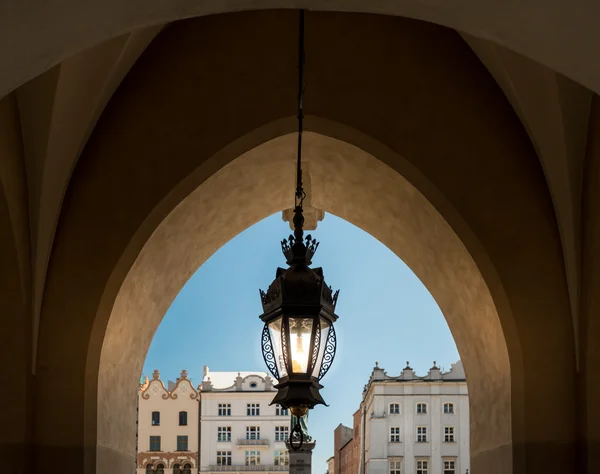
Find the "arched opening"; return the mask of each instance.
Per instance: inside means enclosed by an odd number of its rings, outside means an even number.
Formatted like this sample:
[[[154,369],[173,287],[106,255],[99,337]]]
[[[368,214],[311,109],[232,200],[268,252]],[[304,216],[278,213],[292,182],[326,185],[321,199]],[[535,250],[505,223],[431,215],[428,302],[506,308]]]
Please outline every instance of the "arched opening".
[[[511,383],[510,366],[502,328],[490,293],[472,258],[454,232],[424,197],[403,178],[373,156],[350,144],[311,132],[306,138],[305,155],[308,164],[314,205],[344,217],[368,231],[400,256],[410,266],[429,289],[440,306],[456,339],[470,383],[472,430],[472,450],[474,461],[479,453],[497,449],[495,462],[503,466],[511,465]],[[132,381],[138,377],[150,341],[168,306],[190,275],[201,263],[192,253],[197,241],[207,242],[206,235],[230,231],[231,221],[239,211],[238,203],[257,198],[263,204],[265,215],[285,208],[293,176],[295,135],[285,135],[258,146],[233,161],[191,193],[158,228],[147,243],[123,285],[114,307],[107,333],[101,363],[99,391],[116,383],[114,370],[105,373],[101,367],[115,367],[117,357],[123,357],[123,353],[112,350],[123,343],[123,337],[135,333],[142,350],[137,357],[138,364],[130,366]],[[157,296],[158,286],[140,284],[145,275],[159,275],[166,271],[163,262],[170,262],[172,273],[155,283],[164,287],[163,280],[171,282],[170,293],[161,296],[161,304],[146,299],[147,291]],[[206,200],[215,189],[228,189],[227,201],[219,206],[215,220],[199,219],[198,212],[206,207]],[[102,397],[107,403],[100,417],[114,419],[116,396]],[[278,177],[269,186],[262,186],[260,177],[268,171]],[[115,432],[98,433],[104,439],[114,439]],[[360,211],[360,202],[370,204]],[[131,385],[133,395],[137,387]]]
[[[309,157],[315,206],[352,222],[384,243],[411,267],[435,297],[451,328],[470,379],[473,470],[523,473],[528,466],[544,466],[550,473],[572,464],[575,438],[573,341],[560,246],[552,204],[537,157],[519,121],[483,67],[454,32],[423,23],[373,16],[366,25],[357,15],[322,14],[313,21],[306,52],[319,67],[307,72],[312,91],[307,96],[307,129],[314,131],[315,153]],[[41,447],[68,446],[90,473],[130,466],[135,422],[135,386],[127,385],[139,374],[144,353],[165,310],[188,277],[222,244],[263,217],[288,207],[293,167],[284,140],[294,129],[295,70],[296,16],[286,11],[204,18],[173,26],[153,43],[115,95],[83,153],[65,198],[47,281],[35,381],[46,395],[37,399],[36,441]],[[84,419],[64,427],[57,442],[55,426],[61,414],[55,407],[69,406]],[[566,408],[549,420],[547,414],[557,404]],[[40,449],[38,463],[55,451]],[[70,324],[73,314],[79,315],[77,327]],[[240,61],[222,62],[232,56]]]
[[[469,468],[468,398],[456,346],[444,317],[426,288],[403,262],[378,241],[357,227],[331,214],[326,214],[316,230],[309,233],[321,243],[312,264],[323,269],[328,283],[341,290],[336,312],[341,317],[336,326],[339,344],[334,364],[324,380],[323,396],[329,406],[316,408],[308,418],[308,434],[317,441],[312,458],[312,472],[324,472],[330,456],[335,457],[338,467],[329,466],[329,473],[357,472],[363,464],[366,472],[384,472],[386,456],[401,460],[408,471],[415,449],[420,457],[429,457],[433,472],[440,472],[442,459],[452,457],[461,474]],[[275,394],[270,388],[259,342],[263,326],[256,316],[262,312],[256,286],[272,280],[274,269],[284,263],[278,237],[290,234],[289,224],[277,213],[257,223],[228,242],[207,260],[185,284],[169,308],[154,336],[144,363],[139,396],[140,412],[147,413],[148,406],[159,406],[171,412],[188,403],[187,397],[168,382],[184,374],[199,393],[200,406],[191,418],[191,432],[200,436],[190,442],[190,450],[199,454],[201,472],[225,470],[224,464],[230,461],[232,473],[245,466],[244,452],[237,444],[259,438],[265,442],[256,445],[263,471],[283,470],[288,463],[287,450],[282,441],[289,437],[290,419],[274,406],[268,406]],[[145,441],[153,428],[140,424],[138,458],[150,455]],[[457,401],[456,414],[443,413],[442,401]],[[248,401],[259,403],[259,417],[249,416]],[[176,395],[164,399],[165,392],[152,390],[161,383]],[[426,425],[425,442],[418,443],[416,428]],[[444,437],[443,428],[448,426],[457,431]],[[152,380],[154,368],[160,371],[160,380]],[[430,410],[420,410],[420,401],[426,401]],[[382,405],[384,399],[392,401],[389,409]],[[163,455],[169,456],[170,447],[165,447]],[[164,435],[167,439],[171,432],[165,427]]]

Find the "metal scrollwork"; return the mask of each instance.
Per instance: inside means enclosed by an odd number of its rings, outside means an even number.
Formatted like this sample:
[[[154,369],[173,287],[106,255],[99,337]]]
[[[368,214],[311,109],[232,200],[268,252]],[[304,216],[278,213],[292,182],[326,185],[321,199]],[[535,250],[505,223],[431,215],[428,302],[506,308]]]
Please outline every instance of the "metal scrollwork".
[[[262,352],[265,363],[267,367],[275,379],[279,379],[279,374],[275,360],[274,350],[271,338],[269,329],[267,324],[265,324],[262,334]]]
[[[313,373],[318,358],[321,338],[321,331],[320,327],[317,327],[316,331],[315,330],[314,345],[311,359],[310,372],[311,373]],[[320,324],[317,321],[317,326]]]
[[[335,356],[336,350],[336,334],[333,325],[331,325],[327,336],[323,358],[319,375],[319,380],[321,380],[328,371],[333,362]]]

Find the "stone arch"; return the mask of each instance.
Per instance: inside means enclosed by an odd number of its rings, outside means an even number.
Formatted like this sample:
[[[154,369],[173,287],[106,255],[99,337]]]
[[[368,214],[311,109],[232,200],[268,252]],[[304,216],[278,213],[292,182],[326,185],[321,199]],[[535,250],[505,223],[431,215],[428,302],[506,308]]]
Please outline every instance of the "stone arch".
[[[371,234],[391,249],[411,267],[432,293],[444,313],[459,349],[469,379],[472,426],[472,451],[475,465],[480,454],[493,452],[497,472],[505,472],[512,463],[511,368],[503,329],[488,287],[475,262],[454,231],[422,194],[396,172],[362,149],[343,141],[315,133],[307,133],[305,141],[305,158],[310,165],[313,202],[320,208],[349,220]],[[117,420],[126,420],[131,406],[110,387],[131,385],[128,399],[132,399],[136,386],[127,382],[137,379],[153,335],[169,305],[192,273],[227,240],[262,218],[289,205],[289,190],[293,188],[295,134],[288,134],[259,145],[235,159],[222,153],[220,159],[229,163],[203,183],[177,206],[152,234],[123,282],[110,316],[100,361],[98,420],[113,420],[100,426],[99,441],[113,452],[134,438],[133,431],[125,438]],[[309,116],[306,121],[310,129],[325,130],[348,137],[390,159],[401,159],[355,130]],[[240,215],[239,203],[254,200],[260,204],[256,214]],[[255,133],[260,135],[280,129],[280,123],[274,123]],[[132,362],[126,369],[114,370],[122,358]],[[207,205],[216,210],[210,216],[200,217]],[[513,353],[512,365],[518,367],[520,355]],[[137,340],[133,347],[126,342],[134,333]],[[268,186],[260,178],[267,175],[273,177]],[[199,239],[207,248],[199,248],[193,243]],[[113,465],[99,459],[98,466]],[[498,294],[496,298],[505,299],[506,295]],[[238,150],[235,143],[230,150]]]
[[[331,147],[327,160],[311,162],[315,205],[350,220],[381,240],[404,259],[428,286],[451,323],[473,391],[483,361],[487,363],[480,391],[502,400],[474,418],[474,471],[523,473],[530,467],[544,466],[546,472],[563,472],[574,460],[573,340],[558,232],[541,167],[520,123],[496,85],[469,50],[457,48],[458,34],[435,26],[379,16],[366,26],[352,16],[323,15],[313,25],[306,53],[321,67],[308,71],[307,129],[356,150],[357,165]],[[191,273],[222,244],[260,218],[289,206],[294,161],[281,161],[278,149],[264,149],[257,159],[237,158],[266,142],[275,143],[294,130],[295,58],[288,55],[295,45],[295,14],[267,12],[202,18],[169,28],[146,52],[108,106],[75,171],[65,202],[50,266],[41,327],[37,377],[47,396],[38,400],[37,441],[41,447],[57,443],[56,427],[61,405],[82,416],[81,423],[65,426],[59,442],[73,448],[73,457],[91,473],[130,463],[129,406],[135,406],[136,372],[131,385],[115,383],[138,369],[123,347],[135,348],[141,365],[143,352],[167,305]],[[211,222],[211,230],[192,240],[178,259],[166,252],[145,252],[152,238],[167,244],[203,222]],[[189,213],[165,233],[160,233],[198,190],[201,221]],[[391,171],[377,175],[383,184],[374,191],[362,177],[383,168]],[[422,220],[415,219],[406,203],[420,198],[425,206]],[[411,260],[410,244],[421,245],[420,259]],[[143,314],[145,329],[135,325],[133,314]],[[411,234],[398,232],[397,225],[416,226]],[[482,320],[497,322],[474,335]],[[557,404],[565,408],[549,419],[547,415]],[[147,257],[155,265],[137,273]],[[399,201],[400,181],[410,183]],[[106,410],[115,396],[123,403]],[[487,351],[498,350],[498,357],[484,357]],[[350,65],[354,70],[351,78],[342,72]],[[44,464],[44,450],[40,447],[38,462]],[[358,32],[369,28],[368,41]],[[164,276],[176,267],[173,280]],[[108,394],[105,382],[115,381]],[[59,341],[74,341],[68,348]],[[512,426],[505,421],[510,411]]]

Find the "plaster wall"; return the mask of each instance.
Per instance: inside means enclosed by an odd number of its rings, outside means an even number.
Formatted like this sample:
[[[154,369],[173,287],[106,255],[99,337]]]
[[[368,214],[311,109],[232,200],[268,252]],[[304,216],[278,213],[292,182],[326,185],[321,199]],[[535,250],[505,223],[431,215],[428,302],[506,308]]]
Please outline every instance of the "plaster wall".
[[[9,382],[9,386],[6,391],[6,406],[10,407],[2,416],[2,424],[6,429],[0,429],[0,457],[7,466],[21,466],[32,454],[31,444],[34,390],[34,379],[28,366],[31,362],[32,324],[29,302],[30,273],[27,263],[29,250],[26,242],[29,234],[27,213],[26,184],[20,157],[21,138],[18,128],[18,111],[13,96],[0,100],[0,248],[3,248],[0,267],[0,333],[4,341],[0,345],[0,361],[3,361],[3,372]]]

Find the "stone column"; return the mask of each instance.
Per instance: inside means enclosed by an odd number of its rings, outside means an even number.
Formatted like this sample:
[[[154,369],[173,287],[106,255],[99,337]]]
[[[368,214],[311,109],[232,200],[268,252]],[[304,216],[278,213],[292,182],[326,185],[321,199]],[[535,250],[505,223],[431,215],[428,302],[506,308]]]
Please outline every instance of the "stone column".
[[[316,443],[315,441],[305,441],[300,448],[296,452],[292,449],[288,440],[286,443],[289,453],[289,474],[311,474],[312,470],[312,452],[315,447]]]

